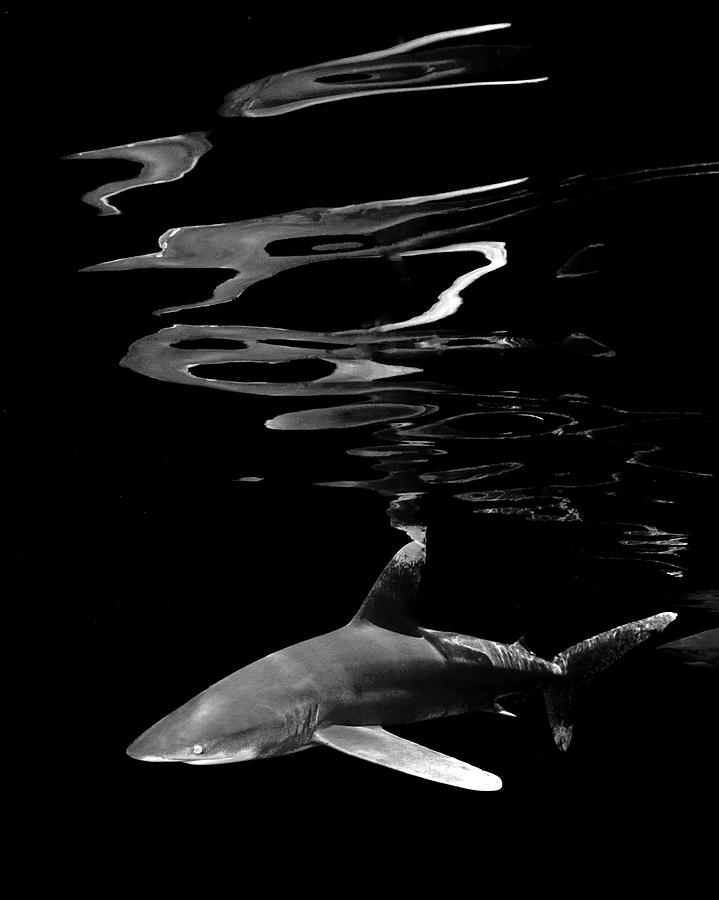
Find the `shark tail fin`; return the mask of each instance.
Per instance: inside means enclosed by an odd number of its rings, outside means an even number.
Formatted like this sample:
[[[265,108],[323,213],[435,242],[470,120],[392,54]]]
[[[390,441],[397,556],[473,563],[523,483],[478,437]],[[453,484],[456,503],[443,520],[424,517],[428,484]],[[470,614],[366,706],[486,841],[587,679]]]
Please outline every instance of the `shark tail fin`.
[[[554,658],[553,662],[561,668],[567,678],[545,690],[544,694],[547,713],[555,742],[561,750],[567,750],[571,742],[576,696],[583,686],[629,651],[642,643],[654,633],[663,631],[676,617],[675,613],[666,612],[620,626],[585,640],[565,650]]]

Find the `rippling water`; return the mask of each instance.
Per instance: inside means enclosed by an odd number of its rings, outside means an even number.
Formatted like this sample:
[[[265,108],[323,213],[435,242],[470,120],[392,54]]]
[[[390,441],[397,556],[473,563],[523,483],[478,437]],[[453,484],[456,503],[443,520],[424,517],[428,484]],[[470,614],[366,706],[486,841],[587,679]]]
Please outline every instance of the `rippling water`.
[[[364,459],[383,476],[319,482],[322,486],[366,488],[388,497],[391,522],[411,535],[424,534],[428,522],[417,512],[420,499],[433,492],[445,492],[470,505],[474,513],[523,517],[535,521],[579,522],[602,527],[605,545],[594,550],[598,555],[652,563],[668,575],[683,576],[687,534],[665,529],[659,506],[673,504],[672,485],[678,477],[693,480],[698,487],[712,475],[709,460],[691,451],[678,460],[667,447],[692,430],[700,440],[709,426],[699,411],[622,409],[602,403],[600,398],[573,393],[544,393],[540,377],[532,394],[510,389],[487,395],[473,375],[487,353],[509,356],[534,352],[532,364],[539,371],[547,356],[611,360],[614,349],[582,333],[570,333],[553,341],[498,332],[449,331],[452,319],[479,278],[511,264],[511,242],[476,240],[479,234],[511,231],[512,221],[540,207],[544,216],[555,207],[650,183],[719,175],[718,165],[699,163],[587,179],[579,176],[556,185],[555,195],[545,200],[522,179],[442,194],[361,204],[334,209],[316,208],[229,224],[174,227],[160,238],[160,251],[88,266],[87,273],[156,268],[233,268],[238,274],[215,289],[212,298],[157,311],[162,314],[244,301],[245,292],[288,270],[334,262],[383,258],[400,267],[411,257],[456,253],[461,261],[456,275],[438,296],[419,301],[425,292],[404,267],[399,274],[411,301],[427,308],[407,318],[395,310],[400,287],[378,278],[376,289],[384,293],[383,323],[351,329],[315,331],[245,325],[175,324],[133,342],[121,364],[134,371],[163,381],[268,397],[356,397],[355,402],[296,410],[271,417],[264,424],[272,430],[313,431],[380,428],[371,432],[372,446],[347,448],[347,455]],[[574,252],[556,271],[556,279],[600,276],[599,243]],[[179,139],[151,144],[174,155]],[[344,291],[342,269],[335,269],[336,291]],[[652,483],[647,497],[636,495],[641,481]],[[270,284],[263,306],[273,316]],[[471,301],[481,305],[483,293],[478,285]],[[464,261],[479,253],[484,264]],[[368,315],[361,302],[355,314]],[[481,489],[465,489],[481,479]]]
[[[298,45],[247,66],[245,82],[215,76],[181,122],[121,117],[129,132],[112,131],[113,146],[64,146],[68,169],[87,244],[75,251],[82,337],[70,366],[81,386],[98,370],[112,387],[84,406],[79,431],[93,448],[93,415],[114,450],[87,464],[82,478],[120,485],[110,510],[118,549],[108,557],[117,582],[111,601],[91,607],[100,667],[136,655],[131,676],[110,675],[108,691],[123,709],[122,735],[108,727],[110,756],[157,716],[217,678],[268,651],[332,627],[355,605],[391,551],[409,536],[428,541],[428,585],[421,612],[427,624],[509,641],[526,632],[538,652],[549,652],[608,626],[666,609],[680,611],[663,649],[649,650],[615,676],[586,718],[578,756],[604,787],[660,770],[689,727],[681,705],[693,689],[705,704],[712,691],[689,678],[715,674],[717,597],[712,545],[716,430],[708,354],[716,343],[701,312],[711,300],[713,236],[701,226],[716,211],[719,154],[675,137],[671,152],[642,152],[637,125],[631,150],[612,114],[631,124],[631,77],[594,91],[616,110],[601,117],[606,145],[592,143],[594,113],[562,104],[575,70],[561,70],[530,27],[511,40],[512,28],[437,22],[435,31],[408,27],[368,43],[323,41],[324,59]],[[520,740],[487,726],[478,752],[473,724],[450,724],[449,753],[488,753],[513,774],[518,791],[570,791],[593,777],[563,774],[541,741],[543,721],[531,712]],[[534,104],[553,139],[548,149],[527,125]],[[261,770],[262,784],[299,779],[303,753],[288,775]],[[633,735],[622,753],[613,750],[611,723]],[[571,146],[575,118],[584,123],[586,150]],[[684,759],[708,759],[701,732]],[[666,746],[656,762],[652,742]]]
[[[482,44],[478,35],[509,29],[508,22],[445,31],[403,42],[394,47],[277,74],[237,89],[228,95],[220,113],[229,117],[241,115],[252,117],[278,115],[312,105],[374,94],[435,90],[464,87],[538,83],[546,80],[545,76],[521,77],[529,65],[530,48],[508,44]]]

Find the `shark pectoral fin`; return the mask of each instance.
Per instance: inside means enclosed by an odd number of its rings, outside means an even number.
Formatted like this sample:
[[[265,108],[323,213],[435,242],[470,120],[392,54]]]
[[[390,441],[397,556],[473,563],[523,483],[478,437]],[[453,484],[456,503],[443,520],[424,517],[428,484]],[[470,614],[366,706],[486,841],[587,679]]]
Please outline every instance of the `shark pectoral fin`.
[[[502,787],[501,779],[495,775],[443,754],[394,735],[377,726],[328,726],[315,731],[314,740],[347,754],[390,768],[426,779],[475,791],[495,791]]]

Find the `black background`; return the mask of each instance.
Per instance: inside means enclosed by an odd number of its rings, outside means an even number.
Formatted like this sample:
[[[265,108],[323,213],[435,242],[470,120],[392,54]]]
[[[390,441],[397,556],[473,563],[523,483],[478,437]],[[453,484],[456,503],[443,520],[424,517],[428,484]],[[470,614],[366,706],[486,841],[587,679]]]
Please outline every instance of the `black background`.
[[[289,209],[433,192],[526,175],[550,182],[556,176],[715,159],[715,49],[706,20],[597,15],[519,17],[495,7],[428,15],[336,6],[332,13],[269,10],[249,4],[229,12],[128,9],[14,15],[26,98],[15,135],[29,134],[34,257],[22,295],[29,313],[19,361],[21,403],[12,409],[25,454],[11,488],[19,495],[23,603],[52,625],[53,669],[43,682],[43,705],[59,712],[58,733],[38,716],[31,730],[54,788],[33,806],[58,815],[57,837],[77,878],[89,860],[133,883],[139,851],[145,848],[166,870],[207,870],[227,840],[242,868],[287,885],[326,879],[330,861],[344,872],[344,885],[371,876],[380,862],[417,871],[420,861],[483,868],[487,860],[461,853],[517,848],[549,838],[561,858],[572,846],[609,854],[621,833],[627,850],[658,828],[673,843],[716,795],[713,686],[702,671],[665,666],[653,658],[617,666],[592,693],[570,754],[555,752],[539,705],[528,704],[517,722],[469,717],[407,728],[407,735],[502,775],[506,787],[497,795],[477,795],[411,779],[322,750],[250,765],[202,768],[142,765],[125,757],[125,746],[152,722],[228,672],[266,653],[346,622],[402,538],[385,519],[385,500],[365,492],[318,490],[311,483],[342,468],[341,439],[316,443],[263,429],[262,422],[299,404],[204,391],[146,380],[117,366],[131,341],[167,323],[150,317],[151,310],[210,289],[215,273],[135,272],[95,276],[76,273],[84,265],[154,249],[158,235],[173,225],[238,219]],[[667,269],[625,282],[624,292],[581,311],[526,294],[474,323],[492,328],[569,326],[629,348],[613,387],[658,406],[701,409],[712,405],[713,337],[710,331],[716,230],[711,190],[703,183],[647,201],[641,218],[622,222],[626,241],[637,241],[639,254],[664,246]],[[219,120],[215,115],[225,93],[264,74],[394,44],[403,38],[492,20],[517,22],[516,36],[540,48],[554,81],[551,88],[477,89],[347,101],[263,121]],[[520,530],[492,535],[447,516],[428,567],[427,610],[438,595],[465,597],[476,590],[522,599],[523,615],[496,618],[498,633],[487,633],[479,611],[474,631],[503,640],[528,623],[570,641],[616,623],[611,605],[596,613],[549,577],[545,549]],[[84,191],[131,170],[129,164],[60,161],[64,154],[206,128],[216,129],[216,149],[183,182],[130,192],[118,201],[126,215],[100,219],[78,200]],[[709,544],[711,504],[694,514],[692,587],[705,588],[712,578]],[[646,615],[659,609],[623,584],[615,608]],[[676,267],[689,248],[701,265]],[[234,479],[258,473],[268,480],[255,486]],[[283,863],[297,852],[307,869]],[[552,249],[551,230],[537,254]],[[475,547],[485,550],[478,576]]]

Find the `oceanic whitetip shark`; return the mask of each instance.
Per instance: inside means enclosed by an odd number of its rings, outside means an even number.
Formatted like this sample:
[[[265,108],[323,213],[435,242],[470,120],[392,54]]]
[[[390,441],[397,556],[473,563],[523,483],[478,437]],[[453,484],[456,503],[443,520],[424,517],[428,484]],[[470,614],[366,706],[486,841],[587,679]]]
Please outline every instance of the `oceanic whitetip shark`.
[[[200,765],[226,763],[287,754],[321,744],[371,762],[437,782],[480,791],[496,791],[503,784],[498,776],[390,733],[384,727],[475,711],[505,713],[498,702],[509,695],[543,689],[555,741],[564,750],[571,740],[573,697],[582,684],[655,632],[662,631],[677,615],[665,612],[618,627],[584,641],[547,660],[532,653],[519,642],[509,645],[460,634],[422,628],[411,618],[410,609],[418,591],[425,554],[424,545],[414,541],[401,548],[385,568],[356,615],[346,626],[285,648],[247,666],[216,683],[145,731],[126,751],[132,758],[150,761],[177,761]]]

